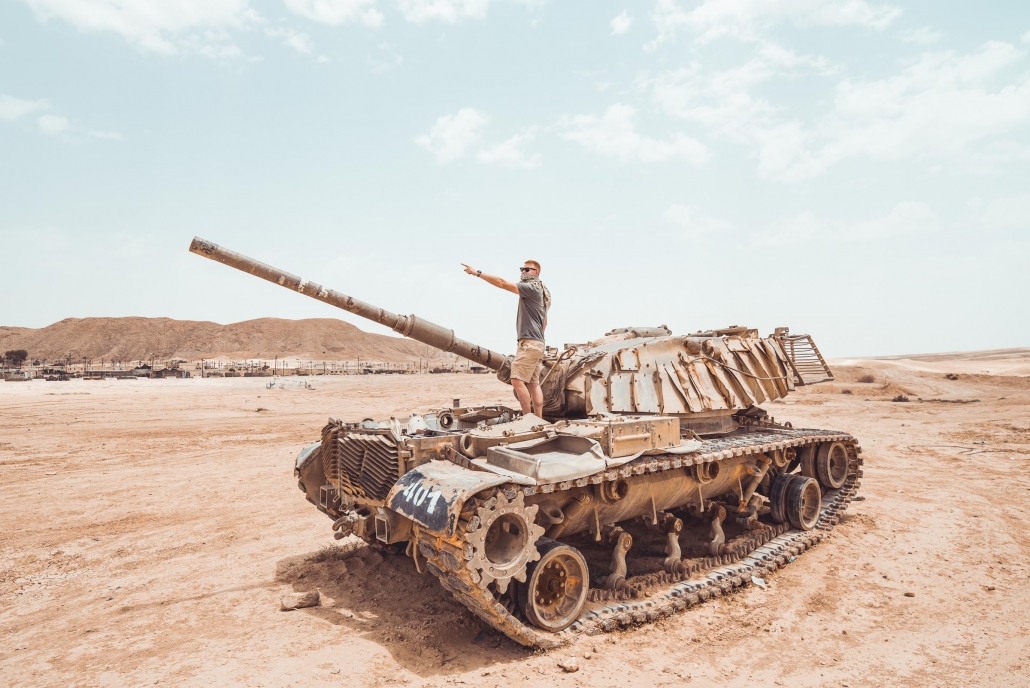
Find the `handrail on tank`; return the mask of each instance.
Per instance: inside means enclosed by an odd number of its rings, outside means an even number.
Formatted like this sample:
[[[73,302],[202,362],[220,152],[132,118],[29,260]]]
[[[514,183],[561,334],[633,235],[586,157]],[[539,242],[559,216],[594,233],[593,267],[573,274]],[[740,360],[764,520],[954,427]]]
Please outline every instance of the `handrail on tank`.
[[[455,337],[454,331],[412,315],[399,315],[374,306],[247,257],[195,236],[189,250],[193,253],[240,270],[386,326],[404,336],[444,351],[455,354],[496,371],[502,368],[506,361],[506,356]]]

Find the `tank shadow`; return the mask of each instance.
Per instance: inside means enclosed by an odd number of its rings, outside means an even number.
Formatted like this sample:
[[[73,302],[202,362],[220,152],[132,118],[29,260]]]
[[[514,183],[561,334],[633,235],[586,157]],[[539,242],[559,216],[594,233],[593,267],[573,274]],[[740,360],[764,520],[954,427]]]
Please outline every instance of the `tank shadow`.
[[[381,552],[361,542],[282,559],[277,562],[275,583],[291,585],[295,592],[320,591],[323,599],[321,606],[290,612],[308,614],[331,624],[344,627],[386,649],[400,665],[422,677],[457,673],[519,661],[532,653],[481,622],[442,588],[431,574],[419,574],[409,557]]]

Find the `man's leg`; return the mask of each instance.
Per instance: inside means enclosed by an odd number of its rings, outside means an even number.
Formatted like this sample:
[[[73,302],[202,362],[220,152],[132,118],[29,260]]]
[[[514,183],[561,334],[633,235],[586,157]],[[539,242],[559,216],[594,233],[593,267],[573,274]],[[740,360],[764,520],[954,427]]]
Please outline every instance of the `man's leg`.
[[[512,377],[511,382],[520,404],[523,415],[527,415],[531,413],[531,394],[525,382]],[[535,386],[539,389],[539,385]]]
[[[543,407],[544,403],[543,398],[542,389],[539,383],[532,382],[528,384],[528,392],[531,398],[533,410],[536,415],[542,418],[543,416]]]

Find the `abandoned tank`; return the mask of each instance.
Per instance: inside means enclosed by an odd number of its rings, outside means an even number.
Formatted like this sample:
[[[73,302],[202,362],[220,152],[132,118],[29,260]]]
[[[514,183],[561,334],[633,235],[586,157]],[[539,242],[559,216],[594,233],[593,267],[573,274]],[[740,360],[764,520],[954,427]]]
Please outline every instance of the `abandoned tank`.
[[[294,471],[307,500],[330,518],[337,540],[350,535],[410,557],[417,571],[430,574],[479,617],[524,646],[555,648],[577,633],[593,634],[651,621],[753,583],[821,540],[853,498],[862,477],[861,449],[853,436],[839,431],[795,428],[768,415],[761,405],[784,398],[797,387],[834,379],[811,337],[780,328],[767,337],[743,326],[677,336],[664,326],[619,328],[588,342],[547,350],[542,376],[545,404],[542,419],[505,406],[450,406],[404,418],[350,420],[330,418],[319,440],[300,451]],[[387,326],[396,332],[494,370],[502,381],[509,382],[511,358],[457,338],[452,331],[412,315],[396,315],[195,237],[189,250]]]

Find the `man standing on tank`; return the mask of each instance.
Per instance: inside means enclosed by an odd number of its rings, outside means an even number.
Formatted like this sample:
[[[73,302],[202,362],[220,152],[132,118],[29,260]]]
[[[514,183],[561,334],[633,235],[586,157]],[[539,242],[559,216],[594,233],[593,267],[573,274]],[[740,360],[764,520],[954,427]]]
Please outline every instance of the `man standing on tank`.
[[[540,383],[541,362],[545,349],[544,331],[547,324],[547,313],[551,304],[550,293],[539,277],[541,264],[534,260],[526,260],[522,268],[520,281],[516,284],[497,276],[486,274],[466,264],[462,264],[467,274],[474,275],[499,288],[518,294],[519,300],[516,324],[518,342],[516,355],[511,365],[511,382],[521,406],[522,413],[527,416],[531,411],[538,416],[543,416],[543,395]]]

